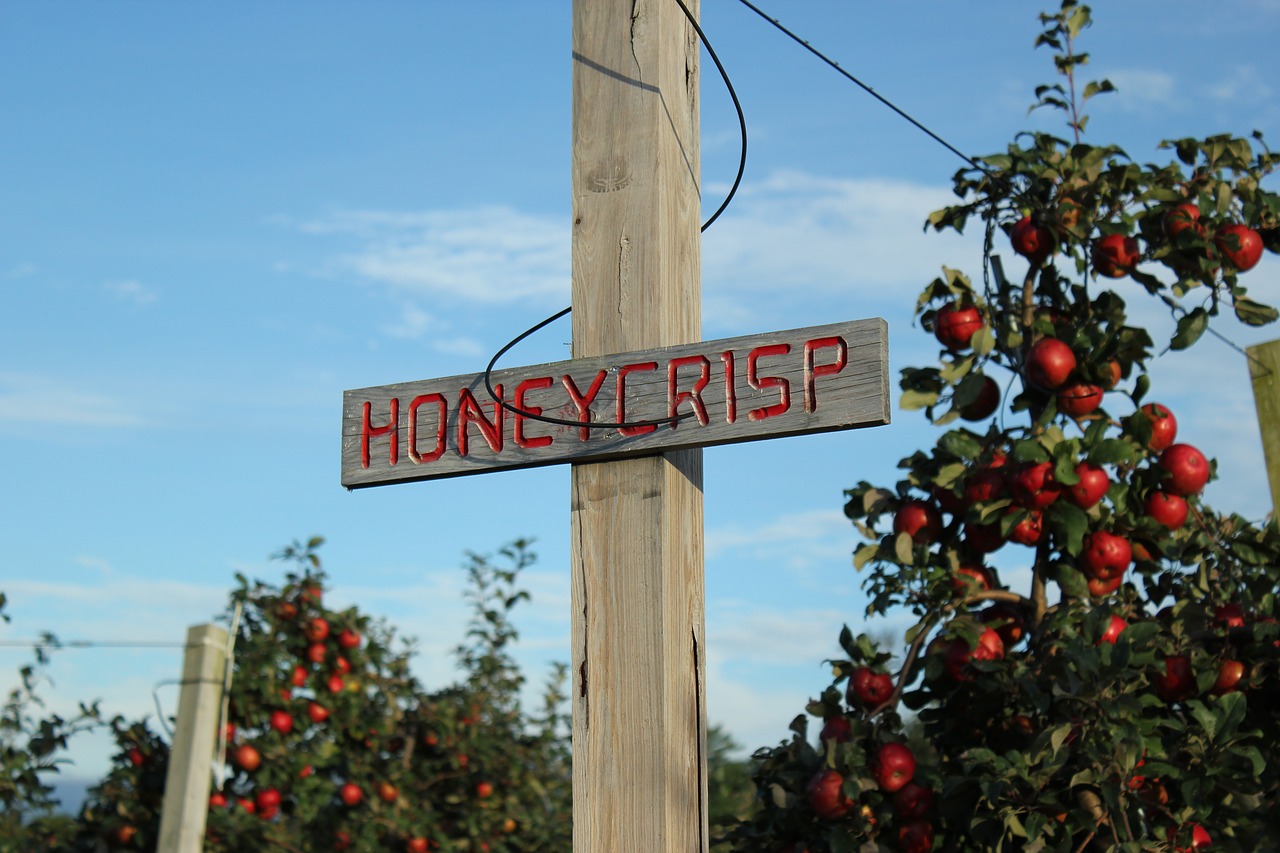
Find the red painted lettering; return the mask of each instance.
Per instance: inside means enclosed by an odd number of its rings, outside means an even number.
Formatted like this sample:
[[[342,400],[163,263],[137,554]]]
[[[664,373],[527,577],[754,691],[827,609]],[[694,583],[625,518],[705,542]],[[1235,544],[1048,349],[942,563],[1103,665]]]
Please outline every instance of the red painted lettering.
[[[710,375],[710,363],[705,356],[697,355],[670,360],[668,368],[668,386],[669,416],[675,419],[679,405],[688,400],[694,411],[700,424],[706,426],[709,420],[705,406],[701,398],[701,393],[708,383]],[[678,391],[677,386],[677,373],[680,367],[699,364],[700,376],[691,391]],[[677,428],[678,421],[672,420],[671,428]]]
[[[468,424],[474,422],[479,428],[482,436],[494,453],[500,453],[503,445],[503,409],[495,400],[493,404],[494,416],[492,422],[484,416],[479,404],[470,389],[464,388],[460,391],[458,425],[458,454],[464,457],[469,454],[469,435]],[[495,390],[496,397],[501,398],[503,393],[503,385],[496,385]]]
[[[438,393],[417,396],[411,403],[408,412],[408,455],[415,464],[438,460],[446,449],[446,443],[448,408],[444,396]],[[428,403],[434,403],[438,407],[436,437],[436,444],[430,452],[424,454],[420,452],[417,445],[418,427],[418,409]]]
[[[725,366],[726,422],[731,423],[736,422],[736,384],[735,359],[733,351],[729,350],[721,353],[720,357]]]
[[[367,401],[363,404],[363,413],[361,435],[361,455],[363,468],[368,468],[370,464],[370,438],[390,434],[389,464],[393,466],[397,464],[398,458],[398,398],[393,397],[390,401],[390,422],[382,427],[373,427],[371,423],[371,403]]]
[[[651,361],[636,364],[626,365],[619,369],[617,377],[617,398],[616,421],[621,422],[626,422],[625,403],[625,380],[627,375],[633,372],[640,372],[655,371],[657,367],[657,361]],[[653,432],[657,428],[656,424],[650,424],[646,426],[634,427],[619,427],[619,433],[624,436],[634,436]]]
[[[553,379],[548,376],[523,380],[516,388],[513,404],[515,408],[533,415],[540,415],[544,412],[542,407],[535,406],[526,402],[525,396],[528,391],[548,388],[552,385]],[[525,423],[528,419],[524,414],[514,413],[514,440],[517,446],[525,448],[545,447],[552,443],[552,436],[546,435],[529,437],[524,434]]]
[[[755,421],[782,414],[790,409],[790,385],[788,379],[781,377],[758,376],[758,361],[762,358],[787,354],[791,349],[790,344],[783,343],[756,347],[749,353],[747,373],[748,384],[757,391],[775,387],[780,389],[780,403],[754,409],[748,413],[748,420]]]
[[[567,374],[563,375],[562,382],[578,410],[578,420],[583,423],[590,423],[592,419],[590,406],[598,394],[607,375],[607,370],[599,370],[585,395],[579,390],[571,376]],[[590,429],[582,426],[579,431],[581,440],[586,441],[590,436]]]
[[[817,407],[817,403],[815,377],[839,374],[847,365],[848,357],[848,347],[843,337],[833,336],[806,341],[804,348],[804,409],[806,413],[813,413]],[[836,359],[832,364],[815,365],[815,354],[816,350],[835,347],[837,351]]]

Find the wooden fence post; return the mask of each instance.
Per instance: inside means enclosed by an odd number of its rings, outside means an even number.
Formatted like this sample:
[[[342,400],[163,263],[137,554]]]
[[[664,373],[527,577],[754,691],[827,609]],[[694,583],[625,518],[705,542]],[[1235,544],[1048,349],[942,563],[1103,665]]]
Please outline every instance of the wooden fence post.
[[[158,853],[199,853],[203,848],[211,780],[211,766],[217,738],[225,671],[228,634],[224,628],[206,624],[190,627],[188,632],[177,718],[167,773],[157,848]]]

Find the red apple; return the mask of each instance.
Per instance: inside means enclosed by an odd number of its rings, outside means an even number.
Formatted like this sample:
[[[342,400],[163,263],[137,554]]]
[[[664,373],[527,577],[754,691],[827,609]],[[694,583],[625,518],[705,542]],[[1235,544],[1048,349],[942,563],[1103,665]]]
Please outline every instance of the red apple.
[[[1080,558],[1080,567],[1088,577],[1105,581],[1122,576],[1132,562],[1132,551],[1129,541],[1123,537],[1103,530],[1086,533]]]
[[[1217,678],[1211,692],[1215,695],[1222,695],[1236,691],[1245,673],[1245,666],[1241,661],[1230,659],[1224,659],[1219,665]]]
[[[852,727],[850,722],[844,715],[825,718],[823,727],[820,733],[820,740],[824,742],[831,741],[838,743],[844,743],[852,740]]]
[[[953,351],[967,349],[971,344],[972,336],[985,325],[980,311],[974,305],[958,306],[954,303],[948,303],[938,310],[934,323],[934,332],[936,337],[944,346]]]
[[[846,692],[847,700],[851,706],[869,709],[877,707],[885,702],[892,696],[894,689],[893,680],[888,673],[876,671],[866,666],[859,666],[853,671]]]
[[[281,802],[281,795],[278,789],[274,788],[268,788],[258,792],[255,796],[254,801],[258,811],[261,812],[277,808]]]
[[[975,399],[959,409],[960,417],[968,421],[981,421],[993,415],[999,406],[1001,397],[1000,389],[995,380],[988,376],[984,376],[982,386]]]
[[[994,629],[986,628],[979,636],[977,649],[972,649],[967,641],[962,638],[955,638],[947,644],[944,655],[944,669],[952,680],[959,682],[970,680],[968,665],[971,660],[998,660],[1004,657],[1004,644],[1000,636]]]
[[[232,755],[232,759],[235,764],[246,772],[251,773],[257,770],[261,763],[261,756],[258,750],[250,744],[243,744],[236,748]]]
[[[934,837],[932,824],[927,821],[921,820],[915,820],[902,824],[898,829],[898,849],[906,853],[929,853],[933,848]]]
[[[347,782],[340,786],[339,793],[339,797],[346,806],[356,806],[363,798],[363,791],[359,786],[351,782]]]
[[[334,838],[334,851],[343,851],[347,850],[351,847],[352,841],[349,833],[345,830],[336,830]]]
[[[146,763],[146,758],[144,754],[138,747],[134,746],[127,751],[127,758],[130,764],[135,767],[139,767]]]
[[[323,706],[315,702],[311,702],[308,707],[308,714],[313,723],[320,724],[326,721],[330,717],[330,712]]]
[[[977,615],[983,623],[992,626],[999,635],[1005,649],[1015,646],[1026,636],[1027,622],[1025,614],[1021,608],[1010,602],[996,602]]]
[[[963,527],[965,544],[973,551],[979,553],[990,553],[1002,547],[1005,542],[998,522],[982,524],[966,521]]]
[[[828,769],[819,772],[812,777],[807,786],[807,796],[814,813],[821,818],[831,820],[839,819],[848,814],[854,804],[852,800],[846,796],[843,790],[844,778],[840,773],[832,769]]]
[[[1046,337],[1033,344],[1027,354],[1026,369],[1028,379],[1037,386],[1046,390],[1055,390],[1064,384],[1077,366],[1077,360],[1070,346],[1058,338]]]
[[[246,812],[253,815],[256,811],[256,806],[252,798],[245,797],[239,799],[237,802],[240,807]]]
[[[339,656],[334,661],[334,671],[340,675],[345,675],[351,671],[351,664],[345,657]]]
[[[288,712],[281,710],[276,710],[271,713],[269,723],[271,728],[281,734],[287,734],[291,732],[293,728],[293,718]]]
[[[290,677],[290,683],[295,687],[302,687],[305,685],[308,673],[306,668],[300,665],[296,665],[293,670]]]
[[[1118,574],[1110,579],[1092,578],[1087,579],[1087,587],[1091,596],[1098,597],[1112,593],[1120,587],[1123,582],[1123,574]]]
[[[327,688],[332,693],[339,693],[345,688],[345,682],[342,676],[337,674],[332,674],[327,681]]]
[[[228,805],[228,801],[225,795],[219,791],[215,791],[210,795],[209,802],[209,808],[224,808]]]
[[[953,573],[952,578],[952,586],[957,594],[965,595],[974,590],[988,590],[994,587],[994,576],[989,568],[979,563],[961,563]]]
[[[308,646],[306,652],[306,656],[309,661],[314,664],[318,664],[323,662],[327,653],[327,648],[323,643],[317,642]]]
[[[1203,233],[1203,227],[1199,225],[1200,211],[1196,205],[1191,203],[1180,203],[1165,213],[1162,220],[1162,225],[1166,234],[1171,240],[1176,239],[1179,234],[1189,229],[1193,229],[1199,233]]]
[[[1034,547],[1043,541],[1046,532],[1044,526],[1043,513],[1038,510],[1019,510],[1011,508],[1006,513],[1019,513],[1023,515],[1009,531],[1009,540],[1030,547]]]
[[[894,517],[893,529],[895,534],[907,533],[916,543],[928,543],[936,540],[943,530],[943,524],[941,514],[933,504],[923,500],[908,500],[901,505]]]
[[[1189,659],[1183,655],[1173,655],[1165,658],[1165,672],[1155,678],[1154,682],[1157,695],[1163,700],[1170,703],[1184,700],[1194,694],[1197,685],[1196,680],[1191,670]]]
[[[877,752],[873,764],[873,773],[881,789],[889,793],[898,791],[911,781],[916,768],[915,756],[905,744],[891,742],[881,746]]]
[[[1170,530],[1178,529],[1186,522],[1189,512],[1189,508],[1185,499],[1180,496],[1160,490],[1156,490],[1149,494],[1144,503],[1145,514]]]
[[[926,818],[932,811],[935,799],[934,791],[929,787],[911,780],[893,795],[893,804],[895,816],[901,820],[907,821]]]
[[[1216,248],[1236,269],[1242,272],[1252,269],[1260,260],[1263,250],[1263,242],[1259,232],[1243,224],[1233,223],[1219,229],[1214,241]]]
[[[964,500],[967,504],[972,505],[980,502],[997,500],[1004,495],[1008,487],[1008,480],[1002,472],[996,469],[987,468],[980,470],[970,477],[964,488]]]
[[[1147,445],[1152,451],[1160,453],[1175,442],[1177,431],[1177,421],[1171,412],[1163,405],[1156,403],[1150,403],[1143,406],[1140,410],[1148,419],[1151,425],[1151,437]]]
[[[1026,258],[1034,265],[1038,265],[1054,251],[1054,241],[1050,231],[1037,223],[1029,216],[1024,216],[1010,229],[1010,238],[1014,251]]]
[[[1054,478],[1054,465],[1048,461],[1036,463],[1025,463],[1016,467],[1009,479],[1009,485],[1014,501],[1024,507],[1038,510],[1046,508],[1057,500],[1062,491],[1062,487]]]
[[[429,848],[428,841],[425,837],[415,836],[406,840],[406,853],[428,853]]]
[[[1235,601],[1214,607],[1214,623],[1228,629],[1245,627],[1245,614],[1240,604]]]
[[[1092,259],[1095,270],[1101,275],[1113,278],[1121,278],[1133,271],[1139,261],[1141,253],[1137,240],[1129,235],[1117,234],[1108,234],[1095,241],[1092,251]]]
[[[1057,395],[1058,411],[1072,417],[1082,417],[1095,411],[1100,407],[1103,400],[1103,391],[1099,386],[1088,383],[1074,383],[1060,389]]]
[[[290,621],[296,617],[298,612],[298,608],[296,604],[290,601],[282,601],[276,606],[276,617],[282,621]]]
[[[1079,478],[1076,484],[1066,487],[1066,495],[1069,501],[1082,509],[1089,509],[1098,503],[1106,494],[1110,486],[1109,476],[1101,466],[1088,462],[1080,462],[1075,469],[1075,474]]]
[[[1167,472],[1165,486],[1168,491],[1181,496],[1197,494],[1204,488],[1210,476],[1210,465],[1202,453],[1191,444],[1174,444],[1163,451],[1158,461],[1159,466]]]
[[[322,617],[315,617],[307,623],[304,629],[304,634],[309,642],[314,643],[318,643],[324,640],[329,636],[330,628],[328,621]]]
[[[389,803],[394,803],[398,797],[398,789],[389,782],[384,781],[379,783],[377,792],[380,799]]]
[[[350,628],[345,628],[338,634],[338,645],[344,649],[352,649],[358,647],[361,642],[361,638],[360,634]]]
[[[494,790],[492,783],[486,781],[482,781],[476,785],[476,794],[478,798],[485,799],[491,796]]]
[[[1128,624],[1124,618],[1118,615],[1112,615],[1109,620],[1106,628],[1099,639],[1097,644],[1106,643],[1114,645],[1117,641],[1120,634],[1127,628]]]

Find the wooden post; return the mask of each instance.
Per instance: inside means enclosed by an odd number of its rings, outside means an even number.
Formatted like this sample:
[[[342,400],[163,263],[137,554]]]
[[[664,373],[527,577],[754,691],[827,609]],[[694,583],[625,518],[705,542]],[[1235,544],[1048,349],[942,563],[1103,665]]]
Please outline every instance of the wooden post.
[[[573,848],[576,853],[682,853],[707,850],[705,754],[703,530],[701,449],[617,461],[574,465],[572,473]],[[585,357],[700,340],[700,174],[697,35],[675,2],[575,0],[573,11],[573,357]],[[596,420],[613,420],[612,412],[599,411]],[[697,15],[697,1],[685,3]]]
[[[199,853],[203,848],[211,780],[211,766],[217,735],[226,663],[227,631],[220,627],[207,624],[189,627],[177,717],[167,773],[157,848],[158,853]]]
[[[1265,460],[1273,504],[1273,518],[1280,507],[1280,340],[1251,346],[1246,349],[1263,446]]]

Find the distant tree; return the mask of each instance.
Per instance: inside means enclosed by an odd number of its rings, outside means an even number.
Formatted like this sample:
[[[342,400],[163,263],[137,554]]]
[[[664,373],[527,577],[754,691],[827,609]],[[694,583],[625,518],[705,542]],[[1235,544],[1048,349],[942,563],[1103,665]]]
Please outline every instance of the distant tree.
[[[57,812],[58,805],[49,779],[67,762],[68,741],[77,733],[94,728],[102,722],[98,705],[81,705],[75,717],[66,719],[56,714],[43,714],[45,705],[38,692],[48,664],[50,650],[58,648],[58,640],[46,633],[36,647],[35,661],[20,668],[20,684],[10,692],[0,714],[0,853],[25,853],[58,843],[74,833],[74,820]],[[0,592],[0,619],[8,623],[10,617],[4,612],[6,597]]]
[[[225,619],[237,635],[226,732],[226,775],[209,806],[206,851],[284,850],[525,851],[564,851],[571,845],[570,767],[562,666],[551,675],[539,713],[525,714],[518,699],[524,680],[509,652],[518,635],[508,615],[528,594],[518,587],[519,573],[535,560],[525,541],[501,549],[498,560],[468,554],[470,627],[456,654],[464,674],[458,684],[429,691],[410,673],[413,646],[398,641],[391,628],[352,607],[337,611],[325,607],[325,581],[315,539],[286,548],[279,556],[295,565],[281,587],[241,577]],[[119,748],[111,773],[88,795],[74,849],[152,850],[155,846],[168,745],[144,724],[112,723]]]

